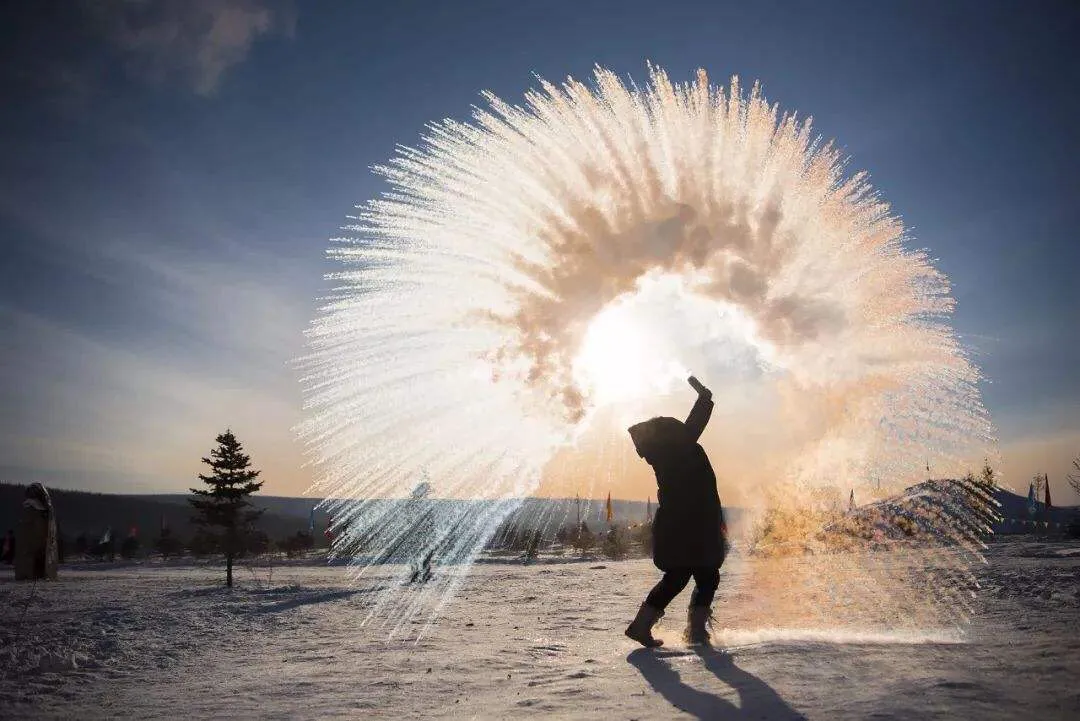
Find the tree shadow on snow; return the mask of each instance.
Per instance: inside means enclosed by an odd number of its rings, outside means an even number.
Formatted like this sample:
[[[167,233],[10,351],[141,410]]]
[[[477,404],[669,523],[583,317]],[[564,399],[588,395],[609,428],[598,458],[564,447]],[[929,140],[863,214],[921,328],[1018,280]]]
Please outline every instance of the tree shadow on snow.
[[[376,589],[349,589],[345,590],[326,591],[310,593],[276,603],[261,606],[254,613],[263,614],[276,613],[291,610],[303,606],[350,598],[356,595],[369,592]]]
[[[214,586],[192,589],[184,589],[174,592],[172,595],[177,598],[198,598],[218,595],[227,596],[233,594],[233,589],[227,587],[223,585],[214,585]]]
[[[764,681],[738,667],[728,653],[705,646],[695,649],[696,654],[715,677],[735,690],[740,698],[738,706],[720,696],[694,688],[683,682],[679,673],[669,662],[663,652],[642,648],[631,652],[626,660],[636,667],[649,684],[673,706],[699,719],[806,719],[803,715],[794,710]]]

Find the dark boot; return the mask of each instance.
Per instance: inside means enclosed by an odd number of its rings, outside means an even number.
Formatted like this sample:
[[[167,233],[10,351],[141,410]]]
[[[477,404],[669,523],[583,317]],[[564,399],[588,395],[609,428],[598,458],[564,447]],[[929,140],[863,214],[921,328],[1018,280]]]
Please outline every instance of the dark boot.
[[[647,604],[643,603],[639,609],[636,617],[627,628],[625,633],[628,637],[649,648],[663,646],[663,641],[653,637],[651,630],[663,615],[663,611]]]
[[[712,620],[710,607],[706,606],[690,605],[688,613],[688,621],[685,633],[685,639],[688,644],[697,644],[710,645],[711,640],[708,628]]]

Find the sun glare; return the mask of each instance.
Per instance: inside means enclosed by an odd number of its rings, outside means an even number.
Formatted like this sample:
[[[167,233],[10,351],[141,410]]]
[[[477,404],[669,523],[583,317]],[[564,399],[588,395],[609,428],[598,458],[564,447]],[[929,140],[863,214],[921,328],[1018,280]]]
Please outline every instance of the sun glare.
[[[634,293],[622,296],[604,307],[590,322],[573,365],[574,379],[586,393],[595,408],[639,401],[670,391],[690,373],[681,355],[684,349],[669,336],[670,324],[687,308],[682,280],[674,277],[648,278]]]
[[[654,344],[650,344],[644,330],[634,321],[630,304],[622,304],[607,307],[597,315],[589,325],[574,366],[576,380],[588,390],[597,406],[633,400],[643,397],[653,389],[659,379],[657,372],[667,375],[682,373],[677,365],[659,356]]]
[[[652,275],[642,280],[634,292],[621,296],[607,305],[589,322],[573,365],[574,379],[594,408],[622,405],[635,405],[679,389],[689,374],[695,373],[729,389],[752,382],[763,366],[770,366],[771,349],[756,338],[752,321],[735,306],[700,296],[690,291],[686,279],[675,275]]]

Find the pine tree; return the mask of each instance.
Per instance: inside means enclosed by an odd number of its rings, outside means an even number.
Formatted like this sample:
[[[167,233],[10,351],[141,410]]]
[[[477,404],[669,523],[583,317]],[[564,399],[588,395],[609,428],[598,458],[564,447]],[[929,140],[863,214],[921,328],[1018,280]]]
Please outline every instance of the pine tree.
[[[583,557],[587,554],[589,550],[593,548],[596,542],[595,537],[588,527],[585,521],[582,521],[574,538],[573,543],[573,547],[581,552]]]
[[[980,474],[977,478],[970,471],[957,482],[963,493],[963,498],[968,512],[973,514],[984,524],[991,527],[1001,523],[1004,518],[999,506],[995,500],[995,495],[999,488],[996,473],[986,459]]]
[[[1067,473],[1067,480],[1069,484],[1077,494],[1080,494],[1080,456],[1073,460],[1074,472]]]
[[[188,500],[198,513],[192,520],[202,526],[217,526],[223,529],[222,547],[226,555],[227,575],[226,580],[228,588],[233,585],[232,571],[233,561],[240,549],[240,535],[263,511],[252,509],[247,497],[261,488],[263,482],[255,480],[261,471],[250,469],[251,460],[230,430],[222,434],[217,436],[218,447],[211,450],[209,458],[202,458],[202,462],[208,465],[212,471],[211,475],[199,474],[198,478],[210,489],[190,489],[196,497]]]
[[[626,557],[627,553],[627,540],[624,534],[617,527],[613,525],[609,529],[602,545],[602,551],[607,558],[614,560],[620,560]]]

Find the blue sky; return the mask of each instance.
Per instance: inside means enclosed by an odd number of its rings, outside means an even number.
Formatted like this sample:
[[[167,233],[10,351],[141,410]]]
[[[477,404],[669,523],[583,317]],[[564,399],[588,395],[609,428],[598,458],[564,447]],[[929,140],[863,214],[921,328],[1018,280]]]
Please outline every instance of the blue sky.
[[[906,221],[918,247],[928,247],[953,284],[958,306],[954,324],[990,380],[983,394],[1000,434],[1010,482],[1022,486],[1037,469],[1050,473],[1054,493],[1067,500],[1063,474],[1080,449],[1080,268],[1077,118],[1080,114],[1080,14],[1073,3],[1029,2],[665,2],[290,3],[260,0],[8,3],[0,13],[0,77],[5,99],[0,119],[0,331],[0,478],[110,491],[184,490],[216,433],[230,424],[265,470],[268,492],[301,493],[310,481],[289,428],[303,417],[294,359],[304,351],[302,333],[326,287],[324,249],[352,207],[384,189],[367,169],[390,158],[396,144],[414,144],[428,121],[466,117],[484,89],[514,101],[541,77],[586,77],[595,63],[641,80],[650,59],[681,81],[703,66],[718,83],[737,73],[746,83],[760,79],[769,98],[814,119],[817,131],[841,144]]]

